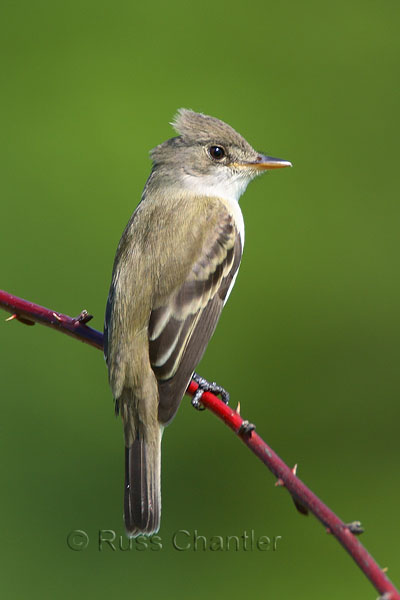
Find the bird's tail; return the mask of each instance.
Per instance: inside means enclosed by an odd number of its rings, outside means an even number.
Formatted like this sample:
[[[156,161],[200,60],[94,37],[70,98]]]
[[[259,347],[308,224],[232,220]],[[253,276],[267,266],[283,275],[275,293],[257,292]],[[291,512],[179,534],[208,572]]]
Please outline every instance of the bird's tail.
[[[136,431],[134,439],[129,447],[125,447],[125,481],[124,504],[124,516],[127,533],[131,538],[142,534],[151,535],[159,531],[161,512],[161,483],[160,479],[162,426],[157,424],[150,440],[139,427]]]

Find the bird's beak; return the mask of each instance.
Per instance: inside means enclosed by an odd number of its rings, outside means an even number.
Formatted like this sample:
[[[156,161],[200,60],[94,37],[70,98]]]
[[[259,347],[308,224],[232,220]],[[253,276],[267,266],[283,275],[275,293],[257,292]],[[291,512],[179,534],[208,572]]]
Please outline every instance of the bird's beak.
[[[260,170],[277,169],[277,168],[292,167],[292,163],[288,161],[278,158],[263,155],[259,154],[256,161],[247,163],[248,166],[254,169]]]

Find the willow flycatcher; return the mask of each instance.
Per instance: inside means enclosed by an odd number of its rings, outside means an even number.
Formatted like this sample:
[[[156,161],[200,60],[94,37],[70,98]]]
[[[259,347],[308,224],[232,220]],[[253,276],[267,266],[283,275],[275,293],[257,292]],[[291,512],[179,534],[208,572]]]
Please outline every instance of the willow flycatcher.
[[[230,126],[218,119],[181,108],[173,124],[179,135],[157,146],[151,153],[153,168],[145,186],[141,200],[124,231],[116,253],[105,319],[104,343],[110,383],[116,406],[123,420],[125,441],[125,476],[124,515],[127,534],[132,537],[142,534],[151,535],[159,530],[161,507],[160,482],[161,439],[164,426],[171,422],[194,372],[214,331],[221,312],[235,281],[242,254],[244,239],[244,223],[238,200],[250,181],[265,170],[291,166],[290,162],[259,154]]]

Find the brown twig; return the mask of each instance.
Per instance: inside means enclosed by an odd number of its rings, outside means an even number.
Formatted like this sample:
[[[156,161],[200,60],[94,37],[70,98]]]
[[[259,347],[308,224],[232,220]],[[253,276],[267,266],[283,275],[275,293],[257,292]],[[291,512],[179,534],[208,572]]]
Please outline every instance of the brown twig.
[[[345,524],[296,476],[295,469],[291,470],[260,437],[257,433],[249,430],[248,423],[242,419],[238,411],[233,410],[210,392],[204,392],[200,402],[229,426],[278,479],[279,484],[287,488],[300,512],[312,512],[337,539],[352,557],[385,600],[400,600],[400,594],[376,562],[359,541],[353,532],[360,533],[360,524]],[[84,310],[78,317],[73,318],[27,301],[0,290],[0,307],[13,314],[8,320],[16,319],[25,324],[32,325],[37,322],[72,336],[101,350],[103,349],[103,334],[85,324],[92,317]],[[186,392],[193,396],[199,385],[192,380]]]

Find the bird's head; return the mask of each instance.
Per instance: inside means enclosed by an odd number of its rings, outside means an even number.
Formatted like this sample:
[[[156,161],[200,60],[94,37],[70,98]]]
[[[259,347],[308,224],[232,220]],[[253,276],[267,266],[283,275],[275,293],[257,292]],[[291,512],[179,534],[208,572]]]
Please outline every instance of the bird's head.
[[[161,170],[163,175],[177,184],[198,193],[238,199],[252,179],[267,170],[291,166],[291,162],[261,154],[253,149],[247,141],[229,125],[216,118],[182,108],[178,112],[172,124],[180,136],[168,140],[152,150],[153,170]]]

